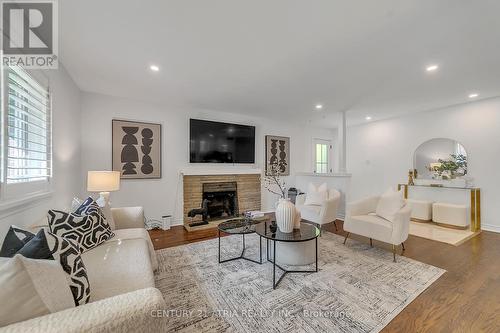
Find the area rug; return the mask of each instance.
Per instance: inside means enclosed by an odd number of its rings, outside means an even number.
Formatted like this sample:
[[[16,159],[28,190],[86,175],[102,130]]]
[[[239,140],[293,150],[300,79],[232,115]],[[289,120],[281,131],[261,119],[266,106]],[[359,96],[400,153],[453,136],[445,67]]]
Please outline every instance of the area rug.
[[[326,231],[319,239],[319,273],[288,274],[274,291],[272,287],[272,264],[266,261],[262,266],[242,259],[218,264],[218,240],[216,239],[156,251],[160,266],[156,276],[156,285],[162,292],[167,305],[163,315],[168,317],[169,331],[194,332],[378,332],[385,326],[413,300],[444,273],[442,269],[403,257],[398,257],[398,261],[394,263],[390,252],[349,239],[346,247],[342,243],[344,238]],[[241,236],[222,237],[222,257],[239,256],[241,249]],[[247,235],[247,256],[257,259],[259,239],[257,235]],[[263,241],[263,258],[265,253],[265,242]]]
[[[473,237],[481,232],[473,232],[468,229],[464,230],[454,229],[440,226],[432,223],[411,221],[410,224],[409,233],[412,235],[432,240],[457,246],[462,244]]]

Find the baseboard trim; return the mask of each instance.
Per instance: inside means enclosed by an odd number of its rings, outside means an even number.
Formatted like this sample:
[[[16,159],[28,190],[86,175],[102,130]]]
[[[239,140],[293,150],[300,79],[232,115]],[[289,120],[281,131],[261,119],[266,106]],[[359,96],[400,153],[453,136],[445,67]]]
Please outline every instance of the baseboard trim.
[[[172,222],[171,226],[183,226],[183,218],[176,218],[172,220]]]
[[[482,230],[487,231],[493,232],[500,233],[500,226],[488,224],[482,224],[481,227]]]

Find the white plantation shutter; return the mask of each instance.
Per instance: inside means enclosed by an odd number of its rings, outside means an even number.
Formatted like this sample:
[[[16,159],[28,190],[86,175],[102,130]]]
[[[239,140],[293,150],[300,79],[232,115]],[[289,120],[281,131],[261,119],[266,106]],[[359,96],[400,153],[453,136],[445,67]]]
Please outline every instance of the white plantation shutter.
[[[5,153],[7,160],[4,176],[6,184],[48,180],[51,175],[51,140],[50,97],[49,90],[20,68],[5,68],[6,72],[5,78],[7,89],[6,96],[7,102],[5,113],[5,120],[7,124],[5,138]]]

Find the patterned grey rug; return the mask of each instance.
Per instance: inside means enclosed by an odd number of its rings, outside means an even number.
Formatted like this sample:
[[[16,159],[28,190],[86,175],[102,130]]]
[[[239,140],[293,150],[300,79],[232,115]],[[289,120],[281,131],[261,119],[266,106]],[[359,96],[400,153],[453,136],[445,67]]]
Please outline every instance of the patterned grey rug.
[[[342,237],[325,231],[319,241],[319,272],[310,274],[288,274],[276,290],[272,290],[272,264],[267,261],[261,265],[244,260],[238,260],[219,264],[217,257],[218,241],[215,239],[157,251],[160,267],[156,275],[156,285],[163,293],[167,306],[164,315],[169,317],[169,331],[200,332],[379,332],[406,306],[443,274],[444,270],[404,257],[398,257],[398,262],[392,262],[392,253],[350,239],[345,247]],[[222,238],[222,258],[239,255],[241,251],[241,235]],[[247,236],[247,256],[258,259],[258,236]],[[265,257],[265,241],[263,241],[263,257]]]

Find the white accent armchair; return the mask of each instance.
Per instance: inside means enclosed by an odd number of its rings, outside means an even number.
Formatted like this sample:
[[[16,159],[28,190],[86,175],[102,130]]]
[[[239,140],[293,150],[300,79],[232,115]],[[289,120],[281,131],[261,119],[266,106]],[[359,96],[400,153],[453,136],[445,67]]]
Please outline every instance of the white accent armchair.
[[[321,230],[323,224],[334,222],[335,228],[337,231],[337,226],[335,222],[336,219],[341,196],[340,192],[335,189],[330,189],[328,192],[328,198],[320,205],[305,205],[306,197],[307,194],[299,194],[296,199],[296,208],[300,211],[302,219],[309,221],[318,225]]]
[[[396,260],[396,246],[401,245],[404,252],[404,242],[408,237],[411,209],[410,205],[406,204],[396,213],[392,222],[381,217],[375,214],[376,209],[381,196],[374,196],[362,200],[350,203],[347,206],[344,224],[344,229],[347,233],[344,242],[345,245],[350,232],[352,233],[370,238],[370,245],[372,245],[372,239],[387,243],[392,244],[393,256],[395,262]]]

